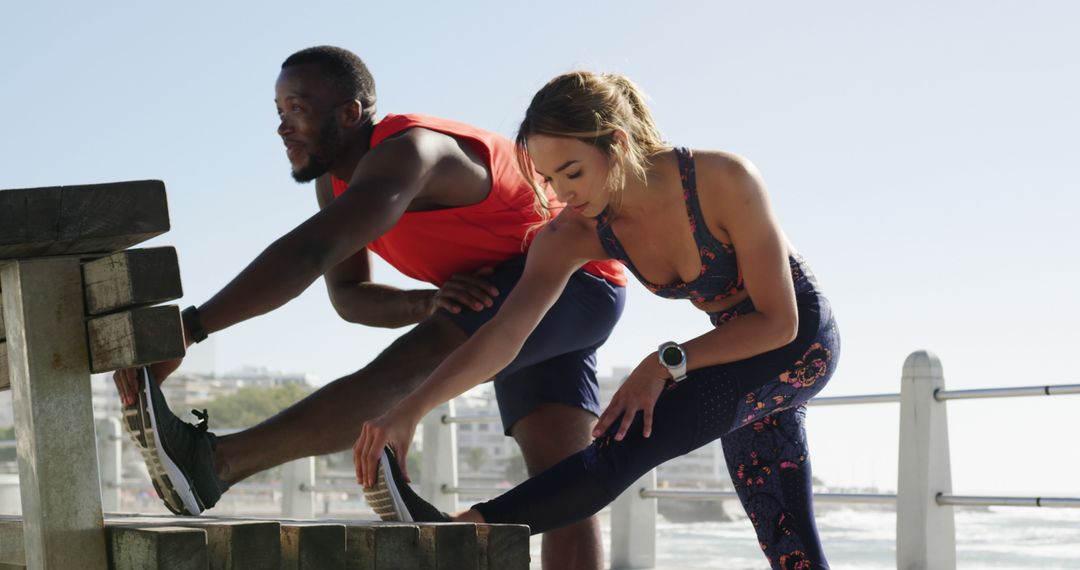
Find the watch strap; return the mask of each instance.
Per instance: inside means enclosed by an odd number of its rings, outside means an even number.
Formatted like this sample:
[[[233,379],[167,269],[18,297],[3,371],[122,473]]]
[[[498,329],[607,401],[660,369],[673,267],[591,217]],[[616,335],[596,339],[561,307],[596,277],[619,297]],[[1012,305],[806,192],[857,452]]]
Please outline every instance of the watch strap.
[[[201,321],[198,311],[195,306],[191,306],[181,311],[181,317],[183,325],[191,339],[195,343],[200,343],[209,336]]]

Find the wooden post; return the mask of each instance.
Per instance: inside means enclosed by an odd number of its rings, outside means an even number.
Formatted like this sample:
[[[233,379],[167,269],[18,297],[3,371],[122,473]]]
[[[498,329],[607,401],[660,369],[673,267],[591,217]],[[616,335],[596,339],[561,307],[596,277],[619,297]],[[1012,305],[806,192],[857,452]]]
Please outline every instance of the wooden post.
[[[530,565],[529,545],[530,531],[528,526],[520,525],[485,525],[477,525],[477,536],[480,559],[479,570],[528,570]]]
[[[20,568],[25,566],[24,538],[21,518],[16,516],[6,516],[0,516],[0,569],[5,565],[9,565]]]
[[[945,388],[940,359],[925,350],[910,354],[904,364],[901,389],[899,463],[899,474],[897,500],[897,568],[903,570],[947,570],[956,568],[954,512],[951,507],[937,505],[937,494],[951,494],[951,475],[946,404],[935,400],[934,393]]]
[[[434,545],[422,540],[419,527],[413,524],[403,523],[386,523],[375,522],[367,524],[351,524],[347,525],[346,570],[394,570],[400,568],[407,568],[419,570],[432,570],[436,567]]]
[[[315,519],[315,494],[313,490],[315,483],[315,457],[306,457],[289,462],[282,466],[283,491],[282,502],[282,513],[284,517],[294,519]]]
[[[272,521],[215,521],[200,526],[206,533],[209,556],[209,570],[277,569],[281,567],[280,524]]]
[[[656,489],[656,471],[654,468],[637,480],[618,497],[612,505],[610,514],[611,526],[611,569],[638,569],[655,567],[655,555],[657,506],[656,499],[642,498],[640,492],[644,489]]]
[[[421,542],[429,547],[434,544],[434,550],[436,563],[435,570],[474,570],[478,568],[479,564],[477,530],[477,525],[469,523],[427,523],[420,526]]]
[[[344,524],[284,523],[280,526],[282,570],[345,570],[346,537]]]
[[[97,433],[99,457],[99,464],[101,471],[101,479],[100,484],[103,510],[115,512],[120,510],[122,482],[122,455],[123,435],[119,420],[115,417],[107,417],[97,422]]]
[[[457,494],[445,493],[443,487],[457,487],[457,452],[456,425],[442,422],[442,416],[453,417],[455,408],[452,400],[430,411],[423,421],[423,457],[424,469],[421,475],[420,494],[432,503],[431,504],[442,512],[457,512]]]
[[[10,379],[6,340],[6,331],[4,317],[3,304],[0,300],[0,392],[10,388]],[[2,295],[2,287],[0,287],[0,295]]]
[[[170,569],[179,570],[207,570],[209,566],[206,532],[201,529],[178,527],[164,527],[136,528],[120,526],[109,528],[112,569],[119,570]],[[74,566],[58,566],[55,568],[84,568],[75,564]]]
[[[88,354],[85,334],[82,278],[77,258],[59,258],[5,262],[0,269],[0,284],[7,328],[11,329],[7,341],[15,417],[17,449],[20,472],[26,558],[29,568],[67,568],[106,569],[107,563],[94,430]]]

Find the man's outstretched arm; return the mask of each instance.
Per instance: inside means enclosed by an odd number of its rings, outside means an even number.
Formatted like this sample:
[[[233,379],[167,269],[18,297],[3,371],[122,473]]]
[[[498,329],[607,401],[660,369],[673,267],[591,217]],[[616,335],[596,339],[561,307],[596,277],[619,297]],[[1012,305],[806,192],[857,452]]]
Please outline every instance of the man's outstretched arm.
[[[206,332],[211,333],[273,310],[299,295],[319,277],[364,249],[366,245],[393,227],[411,202],[421,191],[421,182],[438,157],[425,157],[410,137],[398,137],[373,148],[359,165],[348,190],[298,226],[274,242],[220,291],[198,309],[201,322]]]

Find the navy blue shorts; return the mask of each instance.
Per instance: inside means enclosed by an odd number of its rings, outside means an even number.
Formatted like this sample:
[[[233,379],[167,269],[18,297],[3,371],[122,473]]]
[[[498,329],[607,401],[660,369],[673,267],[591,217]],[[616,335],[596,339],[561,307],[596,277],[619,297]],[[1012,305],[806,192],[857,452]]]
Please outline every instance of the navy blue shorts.
[[[579,269],[570,278],[562,294],[527,340],[516,358],[495,377],[494,386],[505,433],[509,435],[513,424],[544,403],[558,403],[581,408],[595,415],[600,414],[599,389],[596,374],[596,349],[606,341],[623,310],[625,301],[625,288]],[[459,326],[470,336],[494,316],[522,275],[525,263],[525,255],[501,263],[486,280],[500,291],[492,307],[477,311],[465,308],[457,315],[441,309],[441,314]]]

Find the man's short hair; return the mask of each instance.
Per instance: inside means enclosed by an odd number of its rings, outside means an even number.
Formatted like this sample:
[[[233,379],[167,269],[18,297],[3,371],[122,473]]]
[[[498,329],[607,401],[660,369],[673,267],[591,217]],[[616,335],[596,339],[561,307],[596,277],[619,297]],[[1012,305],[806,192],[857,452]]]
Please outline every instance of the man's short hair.
[[[376,92],[374,80],[367,67],[360,57],[348,50],[333,46],[316,46],[301,50],[289,56],[282,64],[282,70],[290,66],[306,64],[316,65],[325,73],[330,76],[341,96],[359,100],[363,107],[363,118],[367,121],[373,120],[376,104]]]

